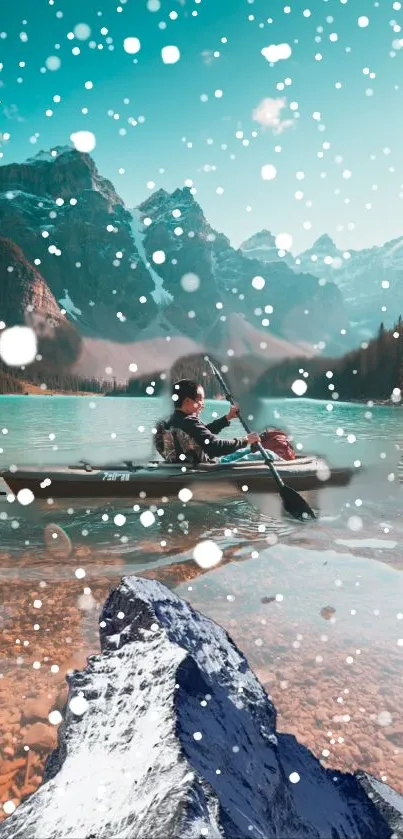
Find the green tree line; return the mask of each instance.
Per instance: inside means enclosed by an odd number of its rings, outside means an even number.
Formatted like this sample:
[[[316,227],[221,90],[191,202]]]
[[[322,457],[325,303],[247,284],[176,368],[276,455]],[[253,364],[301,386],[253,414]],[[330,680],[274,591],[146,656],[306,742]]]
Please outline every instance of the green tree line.
[[[47,390],[64,391],[75,393],[84,391],[96,394],[105,393],[113,389],[114,383],[106,381],[101,381],[93,377],[89,378],[62,372],[51,372],[43,370],[36,366],[28,367],[26,369],[16,368],[11,368],[6,365],[0,359],[0,394],[11,394],[26,393],[26,388],[25,383],[39,386],[44,383]]]
[[[202,355],[196,355],[178,360],[173,366],[169,374],[161,373],[139,377],[129,379],[126,384],[119,387],[116,386],[108,395],[115,396],[160,396],[173,382],[183,378],[188,378],[202,383],[204,387],[207,398],[215,398],[219,395],[216,381],[211,371]],[[217,366],[220,366],[220,362],[216,361]]]
[[[333,358],[329,357],[297,358],[287,360],[262,373],[255,386],[255,391],[259,396],[274,397],[290,396],[292,384],[297,380],[303,378],[307,385],[306,397],[322,399],[332,398],[332,394],[337,394],[339,399],[344,401],[365,400],[388,401],[396,388],[403,391],[403,325],[401,315],[392,330],[386,330],[383,323],[380,324],[378,335],[368,342],[363,342],[360,347],[341,357]]]

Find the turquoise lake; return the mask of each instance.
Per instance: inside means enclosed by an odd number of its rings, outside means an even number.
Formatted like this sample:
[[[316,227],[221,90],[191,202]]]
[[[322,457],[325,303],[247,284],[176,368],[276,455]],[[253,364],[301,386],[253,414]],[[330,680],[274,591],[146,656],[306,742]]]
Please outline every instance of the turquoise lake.
[[[152,455],[151,431],[156,419],[169,410],[169,406],[161,400],[152,398],[111,398],[63,396],[0,396],[0,468],[15,463],[19,465],[31,463],[69,463],[79,459],[98,460],[104,462],[117,457],[145,460]],[[403,414],[401,408],[369,407],[365,405],[297,399],[284,400],[262,400],[259,415],[255,417],[253,424],[258,430],[266,424],[286,428],[303,452],[317,452],[325,455],[334,463],[352,464],[357,458],[366,464],[377,465],[379,460],[386,459],[392,468],[399,460],[398,444],[403,441]],[[226,402],[207,401],[203,418],[207,421],[225,411]],[[234,421],[226,435],[243,434],[241,426]]]

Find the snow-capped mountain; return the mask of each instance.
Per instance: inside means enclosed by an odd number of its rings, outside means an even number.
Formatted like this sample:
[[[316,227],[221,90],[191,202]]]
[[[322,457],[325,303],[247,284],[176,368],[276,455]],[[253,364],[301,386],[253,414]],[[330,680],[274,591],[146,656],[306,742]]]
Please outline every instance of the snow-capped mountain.
[[[325,235],[319,238],[311,248],[298,256],[294,264],[294,270],[301,272],[308,271],[318,277],[335,283],[342,293],[351,323],[361,337],[372,337],[379,327],[382,320],[388,328],[392,326],[403,311],[403,236],[382,245],[362,250],[340,251],[330,237]]]
[[[248,258],[239,250],[234,249],[226,236],[211,227],[189,188],[175,190],[172,195],[160,189],[138,208],[138,220],[142,221],[142,245],[149,261],[160,252],[166,256],[153,267],[162,280],[165,291],[172,295],[173,301],[165,310],[166,317],[182,331],[203,336],[215,323],[218,344],[221,324],[229,313],[245,314],[250,323],[294,344],[305,341],[312,346],[322,341],[329,342],[339,333],[341,328],[348,326],[341,295],[333,283],[322,287],[312,275],[297,278],[285,262],[264,262]]]
[[[2,234],[18,245],[29,262],[36,265],[58,303],[66,308],[68,317],[78,323],[83,334],[101,334],[106,338],[124,340],[126,336],[119,313],[131,322],[131,335],[134,326],[138,329],[148,324],[158,312],[152,296],[154,283],[136,248],[131,229],[132,218],[111,183],[100,176],[91,156],[62,146],[50,155],[44,152],[22,164],[0,166],[0,222]]]
[[[293,266],[294,260],[293,256],[287,251],[280,251],[276,244],[276,239],[270,231],[263,229],[246,240],[240,245],[240,249],[244,256],[251,259],[256,259],[262,262],[267,263],[282,261],[291,267]]]
[[[321,341],[328,346],[348,323],[342,297],[334,283],[322,287],[311,273],[298,278],[285,261],[271,262],[248,258],[239,250],[232,248],[227,237],[211,228],[190,188],[179,189],[170,194],[161,189],[133,211],[128,210],[112,184],[100,175],[91,157],[67,146],[40,153],[24,163],[0,166],[0,220],[2,235],[17,245],[33,270],[39,271],[46,288],[63,316],[82,336],[81,354],[72,371],[85,376],[112,376],[125,381],[130,363],[135,361],[142,375],[167,369],[182,354],[184,346],[198,352],[206,346],[227,357],[228,351],[256,354],[266,361],[278,359],[280,346],[285,358],[301,351],[313,352]],[[236,346],[228,345],[228,318],[243,316],[237,320]],[[14,317],[5,300],[2,319],[10,326]]]
[[[316,272],[319,272],[327,267],[332,266],[334,270],[340,269],[343,264],[343,252],[338,249],[333,239],[329,235],[324,234],[315,241],[312,247],[296,257],[294,264],[300,271],[309,271],[313,265]]]
[[[61,839],[67,836],[103,839],[162,839],[169,836],[178,839],[237,839],[248,836],[299,839],[371,839],[391,839],[392,829],[400,835],[402,798],[384,785],[376,784],[376,805],[363,789],[371,781],[324,768],[293,736],[276,732],[276,710],[240,652],[222,628],[199,613],[158,582],[128,576],[109,596],[100,618],[101,655],[91,657],[86,668],[69,676],[69,696],[58,735],[59,746],[48,760],[42,785],[0,827],[0,839]]]
[[[361,250],[344,251],[338,248],[333,239],[326,234],[318,238],[310,248],[295,257],[291,253],[277,250],[275,239],[269,231],[263,230],[246,240],[240,247],[246,257],[269,262],[284,262],[297,273],[306,273],[316,276],[318,281],[335,283],[342,294],[348,317],[350,332],[356,336],[356,343],[365,338],[374,337],[382,320],[389,327],[393,326],[403,309],[403,236],[383,245]]]

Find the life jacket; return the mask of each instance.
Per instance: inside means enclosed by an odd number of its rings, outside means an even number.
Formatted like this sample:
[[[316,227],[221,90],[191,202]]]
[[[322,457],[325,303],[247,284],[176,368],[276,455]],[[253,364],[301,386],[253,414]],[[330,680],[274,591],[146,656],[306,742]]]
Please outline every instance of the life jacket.
[[[180,429],[173,427],[166,421],[162,420],[157,423],[154,441],[155,447],[160,456],[168,463],[190,463],[193,465],[203,462],[210,462],[210,460],[203,450],[187,433]]]

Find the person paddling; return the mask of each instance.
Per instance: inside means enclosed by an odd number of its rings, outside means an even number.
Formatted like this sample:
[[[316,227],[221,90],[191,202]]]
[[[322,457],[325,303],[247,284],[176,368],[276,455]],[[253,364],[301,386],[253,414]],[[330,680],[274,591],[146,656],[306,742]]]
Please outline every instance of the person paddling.
[[[188,462],[194,465],[205,462],[212,462],[221,457],[258,442],[260,435],[256,432],[252,432],[243,437],[221,440],[218,436],[223,429],[229,427],[231,420],[237,417],[238,407],[233,404],[227,414],[206,425],[200,419],[200,414],[204,407],[205,401],[204,387],[191,379],[181,379],[174,384],[172,390],[172,398],[176,408],[168,420],[158,422],[156,429],[155,444],[157,451],[166,462]]]

